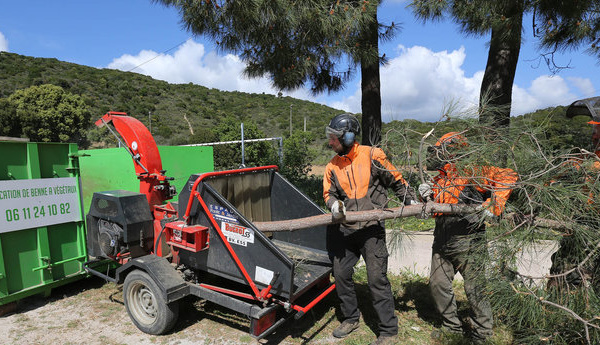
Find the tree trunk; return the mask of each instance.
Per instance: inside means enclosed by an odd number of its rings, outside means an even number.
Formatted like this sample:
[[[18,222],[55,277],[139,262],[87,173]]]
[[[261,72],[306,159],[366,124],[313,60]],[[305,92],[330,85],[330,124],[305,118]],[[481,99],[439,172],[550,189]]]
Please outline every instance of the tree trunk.
[[[394,208],[378,209],[362,211],[350,211],[346,213],[345,222],[352,222],[379,221],[389,219],[416,216],[426,218],[434,214],[467,214],[479,212],[480,210],[477,206],[458,204],[448,204],[429,202],[427,203],[418,205],[402,206]],[[253,223],[258,230],[265,232],[276,232],[293,231],[310,228],[317,226],[327,225],[336,223],[332,218],[331,214],[327,213],[308,217],[278,221],[258,222]],[[504,215],[504,219],[511,221],[516,226],[515,229],[524,224],[528,224],[539,227],[546,227],[561,230],[572,229],[573,224],[543,218],[519,215],[513,213]]]
[[[378,209],[362,211],[350,211],[346,213],[345,222],[352,222],[377,221],[412,216],[419,216],[428,217],[433,213],[456,214],[463,214],[476,212],[477,208],[469,205],[445,204],[430,202],[425,204],[404,206],[394,208]],[[292,231],[309,228],[316,226],[334,224],[331,214],[328,213],[319,215],[302,218],[278,221],[264,222],[253,222],[254,226],[259,230],[265,232],[271,232]]]
[[[500,15],[505,18],[501,23],[492,26],[490,45],[487,63],[480,91],[479,118],[480,123],[499,130],[497,135],[501,135],[509,125],[512,97],[512,89],[520,50],[524,0],[510,0]]]
[[[381,116],[381,102],[378,40],[378,27],[377,14],[375,10],[374,19],[370,26],[368,32],[363,33],[363,42],[370,47],[371,54],[375,54],[376,58],[369,56],[364,56],[361,60],[361,99],[362,121],[362,145],[377,145],[381,137],[381,127],[382,123]]]

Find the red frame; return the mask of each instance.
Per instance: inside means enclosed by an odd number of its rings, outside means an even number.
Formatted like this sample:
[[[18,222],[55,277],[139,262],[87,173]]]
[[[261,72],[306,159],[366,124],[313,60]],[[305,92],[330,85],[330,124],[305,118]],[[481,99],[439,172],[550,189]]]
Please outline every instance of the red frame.
[[[271,285],[260,291],[255,284],[232,247],[227,240],[206,204],[197,191],[198,184],[203,180],[210,177],[268,170],[279,170],[275,165],[205,173],[200,176],[194,183],[182,221],[176,221],[168,223],[163,227],[160,220],[178,215],[171,203],[163,204],[169,197],[163,190],[168,189],[169,184],[162,168],[162,163],[156,142],[146,127],[138,120],[122,112],[108,112],[95,123],[99,128],[112,122],[116,130],[126,142],[127,148],[133,158],[136,175],[140,181],[140,193],[146,194],[154,219],[154,234],[156,240],[165,232],[166,242],[171,246],[174,262],[178,261],[178,248],[195,252],[208,248],[208,228],[202,226],[189,224],[189,217],[194,198],[196,198],[224,244],[252,291],[253,295],[232,290],[204,284],[198,284],[202,287],[230,295],[263,302],[272,298]],[[299,312],[305,313],[336,288],[333,283],[314,300],[304,307],[293,305],[276,300],[276,302],[285,305]],[[182,232],[181,241],[176,241],[173,235],[173,230]],[[119,256],[115,259],[121,263],[125,263],[129,259],[128,255]],[[159,256],[163,254],[160,246],[154,249],[154,253]],[[160,184],[164,188],[157,188]]]
[[[187,225],[182,220],[165,224],[165,229],[166,243],[172,246],[182,248],[195,253],[208,248],[208,228],[200,225]],[[176,236],[175,231],[180,231],[181,233],[180,237]]]
[[[217,287],[205,284],[199,284],[203,287],[216,291],[253,300],[264,301],[272,297],[270,293],[271,285],[260,291],[249,275],[242,263],[222,232],[220,227],[197,190],[199,183],[205,179],[210,177],[226,175],[234,173],[242,173],[269,170],[278,170],[277,166],[271,165],[269,166],[257,167],[206,173],[198,177],[192,186],[191,193],[183,218],[186,223],[189,222],[189,218],[194,198],[196,198],[214,227],[229,253],[244,277],[244,278],[252,290],[254,296],[236,291]],[[290,307],[299,312],[305,313],[311,309],[319,302],[335,289],[335,284],[331,284],[330,286],[312,301],[304,307],[292,304]],[[276,301],[284,306],[287,303],[280,301]]]

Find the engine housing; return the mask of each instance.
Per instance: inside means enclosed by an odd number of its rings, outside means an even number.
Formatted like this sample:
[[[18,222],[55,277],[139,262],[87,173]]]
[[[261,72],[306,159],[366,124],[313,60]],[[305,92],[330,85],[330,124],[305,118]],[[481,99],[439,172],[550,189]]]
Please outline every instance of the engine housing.
[[[120,253],[130,252],[132,258],[148,254],[152,251],[154,238],[153,229],[153,220],[146,196],[142,194],[123,190],[116,190],[94,193],[89,211],[87,215],[87,237],[88,255],[95,257],[115,258]]]

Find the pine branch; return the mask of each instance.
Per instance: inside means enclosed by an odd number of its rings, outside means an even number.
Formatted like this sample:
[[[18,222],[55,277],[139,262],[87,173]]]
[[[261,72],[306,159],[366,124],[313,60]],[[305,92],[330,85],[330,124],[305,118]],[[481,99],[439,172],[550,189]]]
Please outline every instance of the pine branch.
[[[592,344],[589,333],[589,326],[600,330],[600,326],[593,324],[590,320],[586,320],[572,310],[562,305],[547,300],[542,297],[538,297],[530,288],[526,287],[528,292],[518,290],[511,282],[510,285],[514,292],[518,294],[535,297],[537,301],[543,304],[549,305],[556,308],[564,311],[571,315],[575,319],[581,322],[584,326],[585,331],[586,335],[587,344]],[[591,320],[596,320],[597,318],[596,316]]]

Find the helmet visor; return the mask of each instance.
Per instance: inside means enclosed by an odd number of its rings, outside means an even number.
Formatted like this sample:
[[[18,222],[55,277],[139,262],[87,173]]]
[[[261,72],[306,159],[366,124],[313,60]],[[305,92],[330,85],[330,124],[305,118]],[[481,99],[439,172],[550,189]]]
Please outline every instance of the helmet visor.
[[[328,138],[332,135],[333,135],[339,138],[343,135],[344,132],[341,130],[337,130],[327,126],[325,130],[326,137]]]

